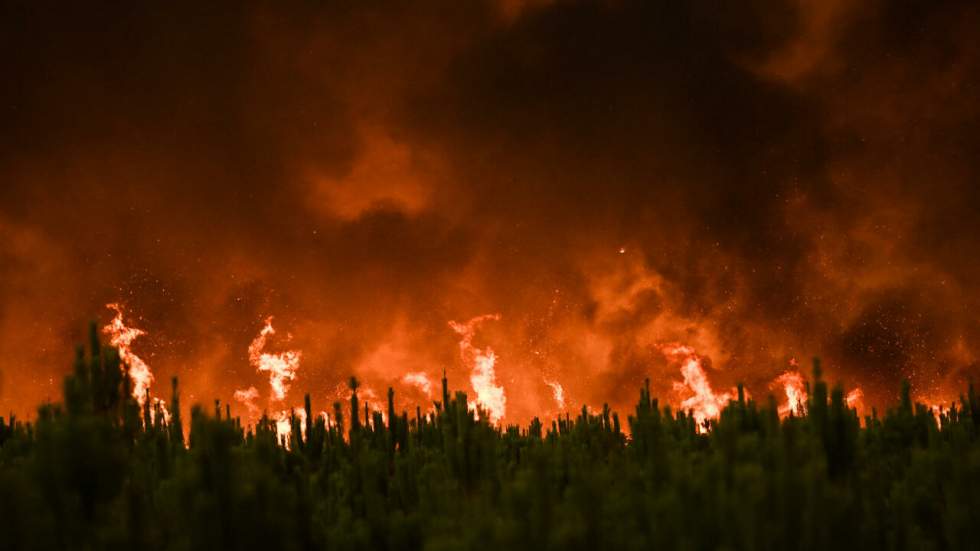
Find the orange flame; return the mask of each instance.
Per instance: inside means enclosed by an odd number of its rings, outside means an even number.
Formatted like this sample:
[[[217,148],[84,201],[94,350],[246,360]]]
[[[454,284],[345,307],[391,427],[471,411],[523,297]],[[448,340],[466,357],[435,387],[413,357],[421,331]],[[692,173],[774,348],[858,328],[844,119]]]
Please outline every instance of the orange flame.
[[[291,410],[287,409],[279,412],[275,419],[277,435],[281,438],[285,436],[287,449],[291,447],[291,442],[292,426],[291,421],[293,413],[298,418],[301,435],[305,438],[306,434],[306,412],[304,408],[298,407]]]
[[[291,382],[296,376],[300,361],[301,352],[293,350],[277,353],[264,352],[268,338],[276,334],[275,330],[272,325],[272,316],[265,319],[265,325],[258,335],[251,343],[248,349],[250,363],[260,372],[268,372],[270,385],[275,399],[279,401],[284,400]]]
[[[799,372],[793,371],[787,371],[775,379],[774,384],[783,386],[787,400],[786,404],[779,407],[778,412],[780,417],[785,417],[791,415],[803,415],[808,396],[806,392],[804,378]]]
[[[552,390],[553,396],[557,406],[560,411],[565,410],[566,406],[565,395],[563,386],[559,382],[546,380],[545,382]]]
[[[426,395],[431,397],[433,386],[429,378],[425,373],[419,372],[410,372],[402,377],[402,381],[406,384],[416,387]]]
[[[863,402],[864,394],[862,388],[855,388],[848,392],[845,397],[845,402],[847,407],[856,409],[860,411],[864,406]]]
[[[470,380],[476,394],[477,403],[488,412],[491,422],[496,423],[505,416],[506,406],[506,398],[503,387],[497,384],[495,370],[496,357],[491,348],[479,349],[472,344],[476,330],[484,321],[501,319],[499,314],[489,314],[472,318],[465,323],[449,322],[449,324],[461,337],[459,345],[461,357],[464,363],[472,365]]]
[[[123,314],[121,306],[115,302],[105,305],[109,309],[115,311],[115,315],[111,322],[103,328],[103,333],[109,336],[111,345],[117,348],[120,357],[128,368],[128,374],[133,383],[132,395],[142,407],[145,402],[148,391],[154,379],[149,366],[138,356],[132,351],[131,346],[134,340],[147,333],[143,330],[127,326],[123,319]]]
[[[680,403],[683,410],[691,411],[697,423],[699,431],[705,431],[705,420],[718,418],[725,405],[737,395],[737,391],[733,388],[730,392],[716,394],[712,389],[702,364],[702,359],[692,347],[674,343],[661,346],[661,350],[667,357],[681,362],[681,373],[683,377],[683,382],[674,382],[674,388],[677,392],[691,395]]]
[[[259,408],[256,402],[260,396],[257,387],[251,386],[247,389],[236,390],[233,395],[235,400],[245,405],[250,415],[255,416],[259,414]]]

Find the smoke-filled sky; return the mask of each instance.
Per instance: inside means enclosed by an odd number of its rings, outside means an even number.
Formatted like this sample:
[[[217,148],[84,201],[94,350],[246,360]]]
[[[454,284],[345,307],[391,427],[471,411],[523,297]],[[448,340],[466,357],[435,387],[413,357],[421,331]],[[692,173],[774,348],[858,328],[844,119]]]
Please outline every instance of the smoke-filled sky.
[[[980,40],[980,9],[975,2],[790,0],[732,2],[506,0],[479,2],[280,2],[231,7],[208,2],[71,6],[63,2],[3,2],[0,12],[0,409],[27,415],[42,400],[59,400],[62,379],[91,319],[104,324],[113,316],[106,303],[121,303],[127,323],[148,332],[131,345],[157,376],[152,389],[169,399],[169,378],[179,374],[185,402],[221,399],[246,414],[233,392],[255,386],[261,410],[299,404],[305,391],[325,410],[352,373],[381,399],[386,386],[395,385],[403,407],[430,402],[423,389],[402,379],[411,372],[473,392],[473,353],[496,355],[494,382],[506,395],[506,420],[518,421],[559,411],[553,385],[560,384],[568,408],[631,405],[645,377],[667,403],[680,403],[681,365],[664,347],[680,344],[696,349],[710,384],[720,392],[741,381],[756,399],[775,392],[772,381],[788,369],[809,373],[809,359],[819,355],[830,378],[862,389],[867,403],[885,406],[907,377],[921,400],[950,400],[980,371]],[[267,374],[250,364],[248,347],[270,315],[276,330],[267,350],[301,352],[300,367],[282,404],[272,395]],[[472,341],[449,324],[499,313],[473,325]]]

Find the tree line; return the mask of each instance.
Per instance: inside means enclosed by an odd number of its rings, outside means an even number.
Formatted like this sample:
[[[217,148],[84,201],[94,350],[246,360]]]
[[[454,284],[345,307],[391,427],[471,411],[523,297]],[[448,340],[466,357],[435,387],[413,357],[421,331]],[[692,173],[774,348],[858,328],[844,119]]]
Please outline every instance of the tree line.
[[[391,389],[385,414],[362,407],[353,377],[349,403],[334,403],[328,415],[316,415],[307,394],[304,415],[291,416],[289,434],[280,434],[272,418],[247,427],[226,408],[193,406],[186,431],[175,379],[167,413],[159,403],[134,401],[117,350],[102,345],[94,329],[87,351],[79,350],[72,373],[65,378],[63,403],[42,405],[33,423],[0,417],[0,549],[303,550],[637,549],[781,549],[976,549],[980,544],[980,402],[971,387],[958,403],[939,415],[911,400],[908,383],[893,409],[863,418],[846,405],[843,389],[823,381],[817,361],[804,410],[781,420],[774,399],[759,403],[740,394],[706,427],[699,427],[691,414],[659,404],[645,384],[634,409],[624,420],[608,408],[517,426],[496,427],[458,391],[451,394],[445,377],[434,411],[396,412]]]

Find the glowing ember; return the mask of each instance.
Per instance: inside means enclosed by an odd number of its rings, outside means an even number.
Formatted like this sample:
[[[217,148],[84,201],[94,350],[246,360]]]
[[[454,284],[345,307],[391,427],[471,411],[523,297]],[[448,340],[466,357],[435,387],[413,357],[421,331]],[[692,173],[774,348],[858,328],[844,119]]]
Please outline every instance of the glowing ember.
[[[682,409],[690,411],[694,417],[700,431],[705,431],[705,420],[718,418],[725,405],[737,395],[737,391],[733,389],[729,392],[715,394],[712,389],[702,365],[702,359],[692,347],[678,344],[668,344],[660,347],[661,351],[669,358],[681,361],[681,373],[683,377],[683,382],[674,382],[674,388],[677,392],[691,395],[681,402]]]
[[[546,384],[551,387],[554,399],[556,403],[559,410],[564,410],[566,406],[564,390],[562,386],[559,382],[555,381],[549,381],[545,380]]]
[[[293,350],[277,353],[264,352],[268,338],[276,334],[275,330],[272,325],[272,317],[265,319],[265,325],[259,334],[251,343],[248,350],[250,363],[260,372],[268,372],[270,385],[275,400],[283,401],[288,391],[291,382],[295,377],[300,364],[301,352]]]
[[[111,345],[118,349],[120,358],[128,368],[128,374],[133,383],[132,394],[141,407],[145,402],[148,391],[154,379],[149,366],[138,356],[132,351],[131,346],[134,340],[147,333],[143,330],[127,326],[124,321],[122,309],[119,304],[113,303],[105,305],[109,309],[115,311],[115,315],[111,322],[103,328],[103,333],[109,336]]]
[[[476,403],[488,412],[491,422],[496,423],[505,415],[506,407],[506,398],[503,387],[498,385],[496,381],[495,369],[496,357],[493,351],[489,347],[482,349],[475,347],[472,343],[476,330],[484,321],[501,319],[499,314],[490,314],[476,317],[463,324],[452,321],[448,323],[461,337],[459,345],[461,357],[464,363],[472,366],[470,381],[476,393]]]
[[[807,395],[804,378],[799,372],[793,371],[787,371],[777,378],[774,382],[774,384],[783,386],[787,400],[786,404],[780,406],[778,410],[780,417],[785,417],[789,415],[803,415],[807,399]]]

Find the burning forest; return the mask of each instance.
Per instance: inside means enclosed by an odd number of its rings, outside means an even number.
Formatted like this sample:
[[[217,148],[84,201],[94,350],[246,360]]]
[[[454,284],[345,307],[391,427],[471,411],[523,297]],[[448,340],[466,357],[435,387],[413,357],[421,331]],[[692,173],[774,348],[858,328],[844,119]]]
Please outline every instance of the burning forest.
[[[231,5],[192,2],[104,7],[41,1],[0,3],[0,69],[9,85],[0,88],[0,493],[1,549],[271,547],[368,549],[585,548],[972,548],[979,478],[975,380],[980,381],[980,230],[980,46],[980,9],[972,2],[765,0],[734,4],[625,0],[493,0],[406,2]]]

